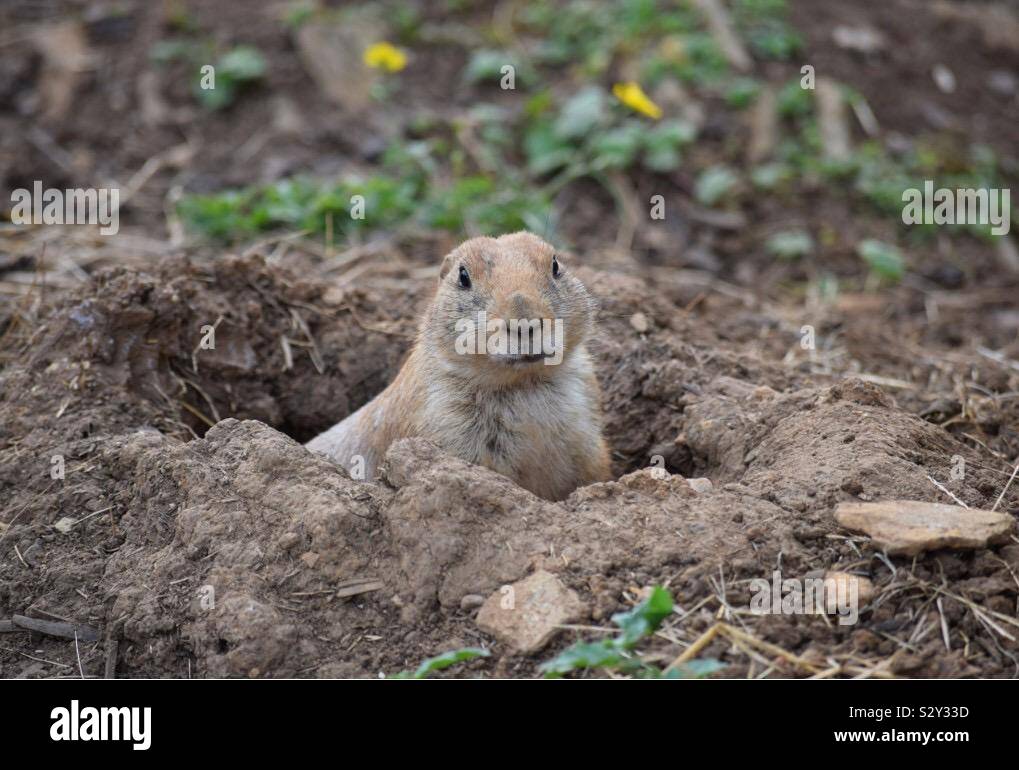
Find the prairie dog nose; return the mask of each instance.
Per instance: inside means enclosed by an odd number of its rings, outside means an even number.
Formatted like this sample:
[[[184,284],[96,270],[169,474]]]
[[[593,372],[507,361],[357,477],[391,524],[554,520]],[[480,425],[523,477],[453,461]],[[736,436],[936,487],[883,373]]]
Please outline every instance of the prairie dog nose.
[[[520,291],[516,291],[510,296],[507,304],[512,318],[521,319],[530,319],[534,314],[534,304],[530,298],[526,296]]]
[[[552,311],[545,299],[539,293],[516,290],[503,301],[502,307],[506,313],[507,319],[525,319],[529,320],[551,318]]]
[[[540,348],[541,340],[540,332],[542,320],[547,314],[543,309],[544,305],[540,298],[522,291],[515,291],[505,299],[503,306],[506,312],[504,322],[511,337],[511,349],[525,354],[537,352]]]

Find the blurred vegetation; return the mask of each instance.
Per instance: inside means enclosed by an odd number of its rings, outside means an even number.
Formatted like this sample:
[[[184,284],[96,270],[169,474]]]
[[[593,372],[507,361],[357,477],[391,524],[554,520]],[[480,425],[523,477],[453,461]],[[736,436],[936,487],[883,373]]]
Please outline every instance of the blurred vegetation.
[[[237,46],[217,55],[215,45],[207,41],[198,41],[188,38],[173,38],[159,42],[153,49],[151,55],[155,63],[165,65],[181,60],[191,68],[191,91],[197,101],[210,110],[222,109],[233,103],[242,88],[263,78],[267,65],[264,57],[258,50],[250,46]],[[202,67],[212,64],[214,76],[214,87],[204,87]]]
[[[737,118],[756,104],[763,83],[732,70],[696,9],[686,0],[620,0],[616,2],[535,0],[520,8],[511,31],[492,21],[468,46],[460,80],[476,92],[476,102],[466,112],[426,118],[410,114],[373,173],[328,180],[295,178],[253,188],[184,197],[179,212],[193,230],[217,239],[234,240],[277,228],[333,232],[338,238],[412,223],[447,230],[497,233],[522,228],[545,230],[552,199],[566,185],[583,177],[610,188],[608,174],[692,176],[694,200],[705,207],[740,208],[764,194],[807,202],[820,186],[877,216],[901,221],[903,191],[933,179],[936,187],[1003,187],[998,161],[987,147],[973,147],[966,157],[950,157],[919,142],[908,151],[892,154],[875,140],[858,145],[849,159],[834,163],[823,156],[812,91],[801,88],[798,75],[789,79],[777,93],[783,136],[771,161],[747,169],[739,146],[712,146],[712,153],[697,153],[702,140],[696,123],[669,109],[659,120],[660,107],[654,100],[659,86],[671,79]],[[730,5],[737,29],[755,57],[798,65],[803,39],[789,22],[786,0],[737,0]],[[218,78],[233,78],[234,86],[215,100],[195,92],[212,109],[228,105],[241,85],[262,76],[256,52],[238,48],[221,56]],[[382,3],[395,43],[412,51],[423,42],[425,24],[417,7],[405,2]],[[809,259],[818,249],[809,232],[778,233],[761,247],[778,260]],[[897,281],[905,271],[902,253],[870,246],[857,248],[869,271],[884,281]],[[296,27],[329,12],[303,0],[289,5],[280,23]],[[522,108],[508,109],[499,86],[506,65],[512,65]],[[174,40],[157,50],[158,58],[196,61],[193,45]],[[388,85],[375,93],[385,106],[409,71],[401,66],[384,76]],[[934,224],[900,229],[903,238],[916,244],[936,231]],[[367,201],[365,219],[351,219],[352,198],[360,194]],[[989,239],[989,226],[967,225],[948,229]],[[846,88],[850,104],[863,97]],[[394,46],[388,56],[399,59],[403,50]],[[452,13],[462,4],[447,2]]]

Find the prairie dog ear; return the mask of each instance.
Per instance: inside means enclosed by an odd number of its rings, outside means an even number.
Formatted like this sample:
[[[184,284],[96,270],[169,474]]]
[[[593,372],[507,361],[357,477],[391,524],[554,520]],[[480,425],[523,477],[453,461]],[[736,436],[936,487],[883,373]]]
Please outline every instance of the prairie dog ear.
[[[441,264],[439,274],[439,281],[443,280],[452,267],[455,260],[453,253],[450,253],[445,256]]]

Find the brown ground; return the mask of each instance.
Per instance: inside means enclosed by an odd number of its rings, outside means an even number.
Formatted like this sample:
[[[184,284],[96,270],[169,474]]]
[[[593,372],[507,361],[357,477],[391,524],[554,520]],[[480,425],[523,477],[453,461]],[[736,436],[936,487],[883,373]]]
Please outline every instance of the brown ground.
[[[504,479],[412,440],[393,447],[380,483],[361,484],[298,445],[379,393],[399,367],[439,258],[457,238],[433,233],[388,239],[334,260],[308,245],[280,253],[272,242],[240,256],[164,243],[163,201],[172,186],[211,190],[301,170],[327,173],[368,162],[375,131],[338,120],[300,67],[288,36],[264,14],[221,3],[194,3],[202,23],[227,39],[237,27],[271,59],[271,75],[259,98],[243,100],[227,114],[203,115],[165,84],[171,118],[146,126],[133,89],[114,94],[116,79],[87,76],[75,100],[74,119],[47,129],[73,163],[29,138],[40,63],[30,44],[14,38],[0,59],[0,193],[42,177],[52,186],[85,184],[97,174],[127,180],[149,158],[189,138],[197,148],[183,168],[158,171],[133,200],[115,249],[78,234],[24,230],[4,237],[0,274],[11,286],[37,271],[50,285],[3,296],[0,329],[0,620],[17,614],[93,625],[101,639],[82,644],[24,633],[0,633],[0,676],[101,676],[110,639],[119,641],[119,676],[373,676],[414,667],[421,659],[462,645],[484,645],[495,654],[453,670],[458,675],[534,676],[539,663],[587,632],[566,631],[553,646],[532,657],[515,656],[478,630],[462,596],[486,595],[542,566],[579,593],[595,626],[636,602],[643,587],[666,584],[682,610],[650,644],[649,660],[669,661],[721,617],[787,653],[717,639],[701,653],[727,662],[725,676],[804,676],[843,666],[841,673],[1001,677],[1019,676],[1015,628],[975,613],[972,606],[1017,618],[1019,541],[984,551],[888,560],[832,519],[838,501],[904,498],[948,502],[931,477],[974,508],[993,506],[1019,453],[1019,282],[980,241],[931,246],[915,279],[877,293],[843,293],[835,306],[806,301],[789,288],[803,268],[773,262],[761,245],[767,234],[792,224],[831,225],[838,235],[826,266],[848,279],[859,278],[851,247],[859,236],[894,233],[894,225],[863,215],[841,198],[746,202],[746,226],[734,232],[691,219],[665,239],[642,227],[631,251],[612,249],[617,227],[604,192],[573,185],[560,198],[563,236],[576,245],[583,279],[603,303],[596,349],[617,481],[584,488],[562,503],[543,502]],[[825,25],[869,20],[912,47],[872,70],[804,24],[810,60],[866,94],[882,126],[913,135],[933,104],[959,121],[954,130],[1015,152],[1016,103],[964,88],[950,101],[925,78],[938,55],[974,83],[992,68],[1019,70],[1016,51],[986,42],[981,32],[918,13],[916,2],[804,2],[793,9],[822,15]],[[752,616],[733,612],[748,605],[747,583],[778,568],[791,578],[835,568],[868,576],[878,590],[855,627],[814,616]],[[141,72],[161,28],[158,13],[138,10],[123,24],[89,28],[106,71]],[[261,136],[280,93],[294,101],[305,122],[297,138]],[[659,453],[673,474],[710,477],[715,490],[696,495],[679,476],[656,480],[646,466]],[[18,31],[33,21],[30,3],[11,3],[3,11]],[[690,180],[680,173],[666,180],[670,194],[689,204]],[[818,352],[812,357],[798,344],[804,323],[817,328]],[[1012,485],[998,508],[1019,514],[1019,484]],[[197,347],[206,324],[217,324],[215,351]],[[52,456],[66,460],[65,480],[50,478]],[[967,460],[964,480],[949,478],[956,455]],[[888,98],[888,73],[910,85]],[[215,609],[203,607],[204,586],[214,587]],[[53,526],[65,516],[79,522],[66,534]],[[641,334],[630,320],[639,311],[650,323]]]
[[[892,498],[942,500],[929,474],[973,506],[990,507],[1003,485],[999,458],[898,407],[874,384],[802,374],[756,353],[757,341],[721,340],[712,315],[736,316],[739,301],[688,315],[641,281],[586,270],[581,274],[604,303],[599,350],[609,435],[622,479],[580,490],[564,503],[546,503],[488,471],[440,455],[424,442],[401,443],[389,453],[384,482],[351,482],[339,467],[310,455],[282,431],[302,439],[363,402],[390,378],[408,344],[406,318],[416,293],[384,284],[334,293],[251,257],[198,266],[171,257],[154,274],[114,271],[41,314],[2,377],[5,507],[3,541],[16,556],[0,566],[4,612],[37,611],[90,624],[121,639],[120,671],[128,675],[370,675],[401,670],[438,651],[462,644],[488,644],[459,603],[465,594],[487,594],[541,566],[557,573],[590,604],[593,621],[603,621],[643,585],[666,582],[684,607],[703,606],[674,632],[688,639],[709,625],[724,596],[734,608],[747,605],[746,581],[780,567],[794,576],[835,567],[869,575],[882,592],[855,629],[801,617],[751,618],[755,634],[808,658],[860,665],[869,658],[890,658],[892,670],[929,675],[1013,675],[1009,640],[995,639],[960,603],[944,603],[953,630],[973,643],[946,655],[939,633],[906,643],[917,627],[931,622],[929,601],[940,582],[991,609],[1014,615],[1019,545],[973,555],[948,553],[901,564],[895,576],[861,538],[847,539],[831,518],[837,501]],[[48,639],[26,640],[3,657],[6,675],[51,675],[76,671],[73,644]],[[678,477],[656,481],[642,459],[663,453],[671,471],[712,478],[716,491],[698,496]],[[504,675],[533,675],[537,659],[499,655],[470,669]],[[200,326],[220,318],[216,350],[194,353]],[[794,348],[798,335],[757,310],[757,326],[772,325],[775,338]],[[85,672],[99,673],[105,653],[101,642],[81,650]],[[379,579],[383,589],[338,599],[337,588]],[[970,464],[965,483],[948,481],[954,454]],[[650,332],[638,335],[627,319],[638,310],[650,318]],[[50,457],[65,457],[66,480],[50,479]],[[293,367],[286,371],[280,336],[295,340]],[[201,608],[200,587],[214,586],[216,611]],[[303,329],[301,318],[321,355],[322,374],[317,371]],[[52,526],[68,514],[82,521],[65,535]],[[743,675],[748,662],[736,655],[727,674]],[[406,279],[423,292],[431,281]],[[1014,509],[1019,489],[1005,497]]]

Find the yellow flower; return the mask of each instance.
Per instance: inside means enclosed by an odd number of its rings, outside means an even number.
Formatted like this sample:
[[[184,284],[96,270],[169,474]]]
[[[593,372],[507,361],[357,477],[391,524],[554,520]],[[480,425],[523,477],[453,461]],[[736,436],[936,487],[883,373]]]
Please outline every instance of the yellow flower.
[[[662,109],[647,96],[638,83],[630,81],[625,83],[616,83],[612,90],[614,95],[624,104],[633,110],[656,120],[660,119],[662,115]]]
[[[369,67],[385,69],[389,72],[397,72],[405,68],[407,61],[406,54],[398,48],[387,42],[383,41],[371,45],[364,51],[363,58],[364,63]]]

